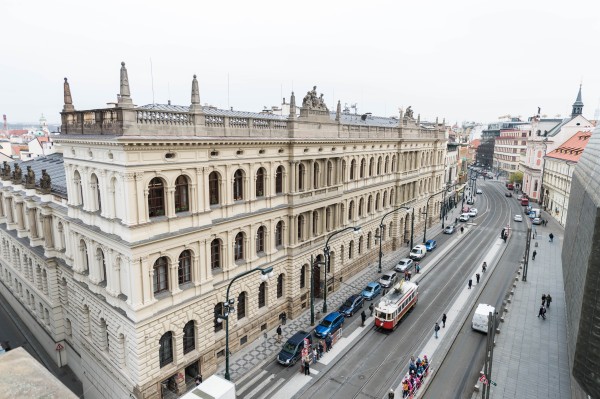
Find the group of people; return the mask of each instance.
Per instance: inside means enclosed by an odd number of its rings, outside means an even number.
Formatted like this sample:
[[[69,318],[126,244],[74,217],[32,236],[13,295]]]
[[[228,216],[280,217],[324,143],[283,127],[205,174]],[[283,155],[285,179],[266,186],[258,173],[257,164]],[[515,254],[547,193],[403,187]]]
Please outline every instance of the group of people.
[[[329,352],[333,344],[333,340],[331,334],[328,334],[323,342],[321,339],[317,344],[313,346],[311,350],[303,357],[302,362],[302,370],[305,375],[310,375],[310,363],[318,361],[322,357],[325,352]]]
[[[404,271],[404,280],[406,281],[410,281],[410,280],[412,276],[412,274],[408,269]]]
[[[542,297],[542,302],[539,310],[538,317],[542,317],[545,321],[547,308],[549,308],[552,300],[552,297],[548,294],[543,294]]]
[[[416,359],[412,355],[409,364],[409,371],[402,381],[402,388],[403,398],[407,397],[412,393],[421,387],[423,379],[425,378],[428,372],[429,368],[429,361],[426,354],[425,356],[424,354],[423,359],[418,358]]]

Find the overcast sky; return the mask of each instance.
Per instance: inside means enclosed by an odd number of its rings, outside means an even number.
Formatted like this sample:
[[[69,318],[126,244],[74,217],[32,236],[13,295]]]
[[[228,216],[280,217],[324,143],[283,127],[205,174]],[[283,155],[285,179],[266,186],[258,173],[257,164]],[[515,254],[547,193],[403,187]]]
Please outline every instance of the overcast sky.
[[[69,78],[75,109],[99,108],[117,99],[120,62],[126,61],[133,101],[138,105],[153,103],[151,59],[155,102],[189,105],[192,75],[197,73],[202,103],[254,112],[278,104],[294,90],[298,101],[316,84],[331,109],[336,102],[358,103],[358,111],[388,117],[409,106],[424,119],[446,118],[449,123],[466,121],[493,122],[501,115],[532,116],[540,106],[547,116],[569,115],[581,81],[583,85],[584,116],[592,119],[600,101],[600,67],[598,48],[600,41],[600,3],[596,1],[421,1],[223,1],[44,1],[4,0],[1,11],[2,48],[0,59],[0,114],[6,114],[10,123],[36,121],[43,112],[50,122],[59,122],[63,101],[63,77]]]

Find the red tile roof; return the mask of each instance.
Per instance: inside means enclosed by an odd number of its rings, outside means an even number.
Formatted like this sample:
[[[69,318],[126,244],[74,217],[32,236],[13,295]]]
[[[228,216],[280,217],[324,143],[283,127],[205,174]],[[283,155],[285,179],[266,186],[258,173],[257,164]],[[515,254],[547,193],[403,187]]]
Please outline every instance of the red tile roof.
[[[577,162],[581,156],[591,136],[591,132],[587,131],[578,132],[560,146],[554,150],[547,154],[547,157],[569,161]]]

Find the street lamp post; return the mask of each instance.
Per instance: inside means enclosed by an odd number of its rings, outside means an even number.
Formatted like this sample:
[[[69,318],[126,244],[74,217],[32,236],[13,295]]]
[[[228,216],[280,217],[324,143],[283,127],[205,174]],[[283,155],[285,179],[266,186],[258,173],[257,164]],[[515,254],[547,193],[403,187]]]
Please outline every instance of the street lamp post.
[[[244,272],[234,277],[229,284],[226,293],[226,300],[223,304],[223,314],[216,316],[218,323],[226,322],[226,346],[225,350],[226,360],[226,364],[225,379],[231,381],[229,369],[229,359],[230,355],[229,346],[229,316],[235,313],[234,300],[229,298],[230,289],[233,283],[238,279],[256,271],[261,271],[261,278],[264,282],[273,275],[273,267],[268,267],[264,268],[258,267]]]
[[[322,261],[318,262],[314,260],[314,255],[311,255],[310,270],[310,292],[311,314],[311,326],[314,326],[315,322],[314,301],[315,297],[314,296],[314,268],[318,265],[324,265],[326,264]]]
[[[378,273],[382,273],[382,255],[383,257],[382,248],[383,234],[384,220],[387,216],[393,213],[403,209],[409,211],[411,208],[403,206],[396,208],[389,212],[384,215],[383,216],[380,222],[379,231],[379,237],[375,235],[375,238],[379,238],[379,254]],[[414,217],[414,207],[413,209],[413,219]],[[412,236],[412,228],[411,230],[411,238]],[[412,246],[412,238],[411,240],[411,248]]]
[[[324,300],[323,305],[323,314],[327,313],[327,272],[330,265],[330,249],[328,244],[331,239],[336,235],[349,230],[353,230],[355,234],[360,234],[361,228],[359,225],[354,227],[348,227],[340,230],[333,233],[327,238],[324,249],[325,262],[324,281],[324,292],[323,296]]]
[[[427,242],[426,241],[428,214],[429,202],[431,198],[440,194],[440,193],[444,193],[443,198],[444,198],[440,215],[441,215],[442,223],[442,228],[444,228],[445,208],[445,193],[449,187],[450,188],[457,186],[460,183],[456,183],[451,186],[445,187],[444,189],[433,194],[427,199],[426,203],[425,222],[423,239],[423,243]],[[412,242],[411,245],[412,247]],[[414,211],[413,214],[414,215]]]

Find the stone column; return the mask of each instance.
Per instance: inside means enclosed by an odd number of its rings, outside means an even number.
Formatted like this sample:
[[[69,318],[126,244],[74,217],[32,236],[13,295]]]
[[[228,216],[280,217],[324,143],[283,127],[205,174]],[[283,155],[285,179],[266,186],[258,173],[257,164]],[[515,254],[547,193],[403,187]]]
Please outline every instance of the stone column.
[[[165,206],[166,204],[166,213],[165,211],[166,216],[170,218],[174,218],[176,216],[175,207],[174,197],[175,189],[174,187],[168,187],[165,193],[166,197]]]
[[[37,224],[36,217],[36,209],[34,208],[30,208],[29,211],[30,237],[33,238],[38,238]]]
[[[294,194],[297,190],[296,189],[296,162],[292,161],[291,163],[290,161],[290,175],[289,184],[290,182],[289,188],[289,192]]]
[[[15,205],[16,205],[17,221],[17,229],[22,232],[25,228],[24,223],[23,206],[23,202],[16,202]]]
[[[53,219],[51,215],[43,215],[43,225],[45,245],[46,249],[53,249],[54,247],[53,231],[52,226],[52,219]]]
[[[180,287],[179,289],[178,268],[178,262],[173,262],[173,263],[169,265],[169,282],[170,290],[172,294],[175,294],[181,291]]]
[[[148,205],[148,187],[143,186],[143,173],[135,173],[135,185],[129,188],[135,190],[133,194],[134,198],[137,198],[136,205],[137,215],[137,219],[136,223],[144,223],[149,221],[147,205]],[[143,197],[139,194],[144,193]]]
[[[148,258],[144,257],[140,259],[140,263],[142,279],[142,287],[140,287],[144,305],[157,301],[154,297],[153,281],[154,273],[154,269],[148,262]]]
[[[131,308],[136,309],[143,303],[143,291],[144,281],[147,277],[142,270],[141,259],[134,260],[127,258],[122,258],[125,268],[128,272],[129,276],[129,289],[127,302]]]

